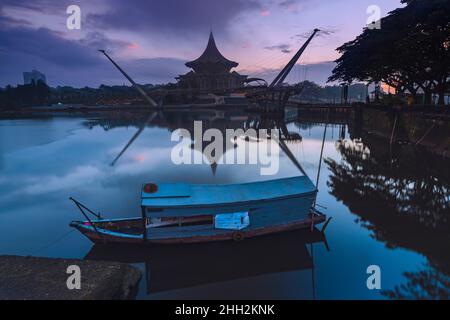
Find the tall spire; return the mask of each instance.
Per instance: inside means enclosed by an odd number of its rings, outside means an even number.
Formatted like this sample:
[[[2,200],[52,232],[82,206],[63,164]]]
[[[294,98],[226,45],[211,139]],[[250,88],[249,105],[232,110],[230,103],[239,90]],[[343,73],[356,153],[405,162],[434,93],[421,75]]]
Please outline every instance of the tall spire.
[[[195,60],[186,63],[186,66],[191,68],[198,72],[202,72],[206,70],[227,71],[227,72],[232,68],[238,66],[238,63],[229,60],[224,57],[217,48],[216,44],[212,30],[211,30],[206,48],[200,57]]]
[[[211,29],[208,41],[207,48],[206,47],[205,52],[208,51],[210,53],[214,53],[212,52],[216,51],[221,55],[218,49],[217,48],[214,37],[212,30]]]

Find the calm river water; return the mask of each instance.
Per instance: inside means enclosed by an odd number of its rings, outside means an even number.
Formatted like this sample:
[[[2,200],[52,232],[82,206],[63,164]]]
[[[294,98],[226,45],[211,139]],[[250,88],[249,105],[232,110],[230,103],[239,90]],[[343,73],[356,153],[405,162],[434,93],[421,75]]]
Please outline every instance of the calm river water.
[[[70,221],[80,219],[79,210],[67,199],[71,196],[108,217],[131,217],[140,215],[139,199],[141,185],[146,182],[236,183],[294,176],[300,173],[284,153],[280,154],[279,172],[274,176],[261,176],[259,165],[175,165],[171,160],[171,149],[177,143],[170,140],[171,132],[177,128],[191,128],[193,119],[203,119],[205,127],[218,129],[248,127],[249,123],[269,123],[250,115],[238,112],[205,112],[199,114],[175,112],[158,116],[135,141],[114,167],[109,165],[146,117],[137,114],[79,117],[52,116],[0,121],[0,254],[32,255],[53,257],[103,259],[131,262],[144,271],[137,298],[160,299],[168,298],[199,299],[213,298],[344,299],[447,298],[450,294],[449,280],[450,264],[450,184],[449,161],[412,148],[400,147],[389,150],[388,143],[365,134],[356,134],[350,123],[329,124],[326,131],[317,202],[318,208],[332,218],[323,238],[307,231],[293,232],[235,243],[225,243],[148,248],[144,251],[117,248],[106,250],[96,247],[77,231],[71,232]],[[316,179],[325,124],[305,120],[284,123],[293,138],[286,144],[312,179]],[[381,290],[369,290],[366,283],[368,277],[367,268],[372,265],[379,265],[381,273]]]

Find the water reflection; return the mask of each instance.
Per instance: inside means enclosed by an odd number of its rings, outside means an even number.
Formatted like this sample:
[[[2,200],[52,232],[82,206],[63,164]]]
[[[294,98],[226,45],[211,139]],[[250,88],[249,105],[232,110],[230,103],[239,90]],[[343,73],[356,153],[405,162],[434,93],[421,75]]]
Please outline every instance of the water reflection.
[[[423,270],[412,272],[405,272],[404,275],[407,281],[405,284],[398,285],[392,290],[388,290],[384,291],[384,294],[391,299],[398,299],[402,300],[411,299],[429,300],[433,299],[446,300],[450,299],[450,277],[447,271],[441,271],[428,264],[424,266]]]
[[[230,268],[222,268],[209,264],[209,271],[201,268],[205,250],[189,249],[197,259],[178,259],[177,249],[166,247],[172,254],[164,257],[164,250],[152,260],[152,249],[139,258],[128,259],[140,265],[149,260],[151,297],[166,297],[205,298],[215,292],[220,299],[226,290],[229,298],[310,298],[328,299],[359,298],[366,299],[423,297],[428,298],[446,297],[450,291],[448,284],[449,266],[449,180],[448,161],[405,147],[389,149],[388,143],[360,133],[362,129],[347,119],[332,119],[325,138],[324,155],[327,165],[322,165],[317,202],[333,220],[327,230],[327,237],[333,247],[329,253],[321,243],[312,245],[287,236],[285,240],[277,239],[272,242],[230,244],[232,249],[224,249],[226,260],[221,262]],[[170,160],[170,152],[174,144],[170,142],[171,132],[178,128],[191,128],[193,120],[204,120],[204,128],[280,128],[288,146],[310,177],[316,177],[326,119],[316,116],[308,118],[289,111],[283,114],[261,114],[232,110],[219,111],[204,110],[200,111],[167,111],[148,126],[114,167],[109,165],[148,116],[141,113],[112,113],[85,117],[53,117],[44,121],[39,119],[0,121],[0,254],[36,255],[67,258],[100,257],[99,248],[75,232],[54,243],[71,230],[68,223],[81,217],[68,199],[71,195],[109,219],[139,216],[139,188],[143,183],[153,181],[199,183],[238,183],[296,176],[300,173],[284,152],[280,152],[280,172],[275,176],[261,177],[258,165],[217,165],[214,172],[210,165],[176,166]],[[371,264],[379,264],[383,272],[382,282],[383,294],[366,288],[366,267]],[[181,269],[181,263],[191,264],[192,276],[179,277],[173,283],[164,268]],[[242,269],[239,259],[230,259],[235,254],[248,266]],[[24,143],[16,143],[10,138],[18,135]],[[258,143],[238,138],[237,143]],[[155,277],[159,264],[163,277]],[[313,250],[315,269],[310,269]],[[312,290],[313,271],[316,290]],[[162,259],[174,262],[165,266]],[[131,250],[120,250],[119,256]],[[305,255],[305,244],[309,255]],[[141,296],[145,296],[146,286]]]
[[[342,162],[329,158],[326,162],[331,173],[328,184],[332,195],[345,204],[358,218],[358,223],[369,230],[374,238],[385,243],[388,248],[402,247],[420,253],[427,257],[429,262],[424,269],[414,272],[405,272],[406,284],[397,285],[391,290],[383,291],[388,298],[446,298],[450,291],[450,258],[448,254],[450,235],[450,171],[448,171],[448,160],[405,146],[399,146],[390,152],[385,142],[369,136],[364,137],[365,146],[353,147],[340,140],[335,146],[342,155]]]
[[[301,230],[250,239],[239,243],[229,242],[204,243],[196,245],[181,245],[175,246],[153,245],[146,248],[141,248],[126,246],[109,246],[95,245],[84,258],[90,260],[107,260],[131,263],[141,263],[144,268],[146,290],[147,294],[217,283],[278,273],[310,270],[311,281],[307,288],[298,288],[310,297],[314,297],[314,276],[312,271],[314,267],[313,258],[307,248],[316,243],[323,243],[327,246],[325,234],[314,228],[315,231]]]
[[[188,160],[190,165],[194,162],[198,164],[197,156],[192,153],[190,149],[200,155],[200,160],[205,157],[214,176],[216,173],[218,164],[249,164],[270,165],[267,169],[261,165],[261,172],[268,172],[261,175],[272,175],[277,173],[279,165],[278,163],[279,149],[283,150],[288,157],[300,170],[304,176],[304,171],[290,151],[285,143],[299,143],[303,138],[296,132],[290,132],[287,127],[289,123],[295,121],[296,118],[290,120],[286,118],[284,110],[268,113],[247,113],[237,109],[221,110],[165,110],[152,112],[145,121],[141,114],[134,114],[130,113],[124,118],[122,114],[109,113],[109,117],[86,122],[85,125],[90,128],[100,126],[106,130],[117,127],[122,127],[132,122],[138,129],[111,163],[112,167],[143,132],[148,125],[166,128],[172,133],[171,140],[176,140],[182,142],[174,149],[177,159],[171,154],[173,163]]]
[[[217,129],[222,132],[224,136],[227,129],[241,129],[245,130],[250,129],[280,129],[283,140],[296,141],[301,141],[301,137],[295,132],[289,132],[287,127],[289,123],[296,122],[297,118],[287,117],[284,112],[262,113],[248,113],[241,110],[234,109],[228,110],[213,110],[204,109],[200,110],[167,110],[160,112],[151,120],[151,127],[165,128],[172,132],[180,128],[186,128],[194,137],[194,121],[201,121],[204,131],[211,129]],[[101,127],[105,130],[109,130],[120,127],[141,127],[145,122],[146,117],[142,113],[134,112],[127,113],[110,113],[100,118],[88,120],[84,122],[85,126],[91,129],[97,126]]]

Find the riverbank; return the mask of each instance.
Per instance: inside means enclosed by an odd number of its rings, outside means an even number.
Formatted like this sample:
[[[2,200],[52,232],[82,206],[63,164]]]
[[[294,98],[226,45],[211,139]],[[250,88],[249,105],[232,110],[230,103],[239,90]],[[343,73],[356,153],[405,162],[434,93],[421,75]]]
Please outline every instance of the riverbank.
[[[86,300],[109,299],[133,299],[137,291],[137,286],[141,277],[141,273],[138,269],[127,264],[114,262],[48,258],[15,256],[4,255],[0,257],[0,300]],[[69,277],[76,275],[70,268],[68,273],[69,266],[78,266],[80,271],[80,289],[68,289],[67,284]]]
[[[409,112],[395,112],[381,111],[374,109],[364,109],[362,117],[361,129],[371,134],[385,139],[389,145],[397,143],[410,145],[414,147],[422,147],[437,155],[445,157],[450,157],[450,121],[443,115],[432,116],[431,114],[423,115],[419,113]]]

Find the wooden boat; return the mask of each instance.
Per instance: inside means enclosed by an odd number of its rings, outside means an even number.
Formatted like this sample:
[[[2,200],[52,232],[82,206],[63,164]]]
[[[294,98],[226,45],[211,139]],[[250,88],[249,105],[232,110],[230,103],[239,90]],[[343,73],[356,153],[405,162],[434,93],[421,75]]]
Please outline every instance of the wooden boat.
[[[178,183],[145,184],[142,189],[141,200],[142,217],[122,219],[90,219],[84,211],[86,207],[72,198],[88,220],[82,221],[74,221],[69,224],[95,243],[130,243],[137,244],[160,243],[193,243],[226,240],[238,241],[247,238],[302,228],[308,228],[325,221],[325,215],[312,208],[318,190],[307,176],[296,177],[251,183],[222,185],[202,185]]]

